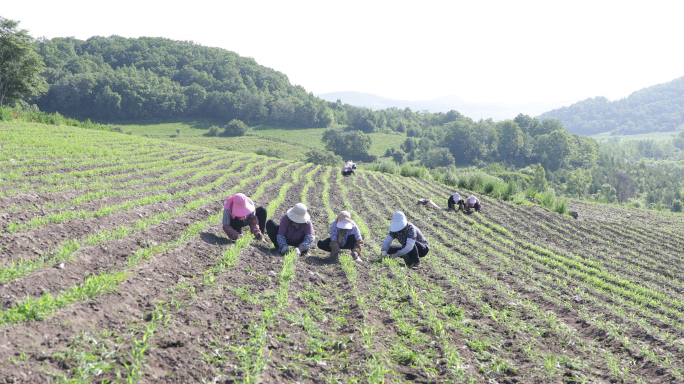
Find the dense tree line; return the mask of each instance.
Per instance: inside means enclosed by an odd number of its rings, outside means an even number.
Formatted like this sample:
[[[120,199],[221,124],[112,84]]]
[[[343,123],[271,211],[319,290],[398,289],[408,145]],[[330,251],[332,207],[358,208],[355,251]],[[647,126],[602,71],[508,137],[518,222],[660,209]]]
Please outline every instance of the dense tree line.
[[[430,116],[438,125],[433,125],[423,129],[414,136],[407,137],[401,148],[390,150],[384,155],[398,162],[418,160],[428,168],[433,168],[454,165],[483,165],[487,163],[500,162],[509,166],[524,167],[541,163],[546,170],[555,171],[564,167],[592,166],[598,155],[598,149],[596,141],[590,138],[571,134],[556,120],[548,120],[542,121],[520,113],[515,119],[498,122],[488,120],[474,121],[453,111],[450,118],[446,118],[449,114]]]
[[[59,112],[68,116],[85,117],[115,121],[153,118],[186,117],[210,118],[227,122],[236,119],[252,124],[267,123],[308,127],[323,127],[333,123],[333,114],[326,102],[308,93],[300,86],[292,86],[284,74],[257,64],[252,58],[245,58],[227,50],[161,38],[127,38],[113,36],[109,37],[93,37],[84,41],[72,38],[57,38],[39,41],[37,51],[44,60],[46,68],[43,74],[49,85],[49,92],[34,100],[42,110]]]
[[[626,98],[612,102],[604,97],[590,98],[572,105],[547,112],[539,116],[539,120],[552,119],[560,120],[569,132],[578,134],[591,135],[610,131],[616,134],[632,134],[676,130],[684,121],[684,76],[670,82],[643,89],[633,93]]]

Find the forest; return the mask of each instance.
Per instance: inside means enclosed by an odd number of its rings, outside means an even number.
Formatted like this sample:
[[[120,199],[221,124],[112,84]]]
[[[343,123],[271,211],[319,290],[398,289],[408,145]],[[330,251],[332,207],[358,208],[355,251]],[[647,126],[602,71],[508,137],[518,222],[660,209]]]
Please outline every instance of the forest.
[[[72,117],[117,121],[162,118],[198,117],[227,122],[236,118],[252,125],[263,122],[308,127],[329,125],[333,120],[326,102],[315,97],[300,86],[293,86],[284,74],[257,64],[254,60],[223,49],[206,47],[190,42],[173,41],[165,38],[127,38],[112,36],[108,37],[92,37],[85,41],[69,38],[42,39],[37,42],[37,51],[43,58],[46,68],[43,74],[49,85],[49,91],[33,100],[41,110],[60,113]]]
[[[561,121],[567,130],[573,133],[585,135],[591,135],[607,132],[623,135],[676,130],[684,121],[684,76],[669,82],[642,89],[621,100],[611,101],[604,97],[590,98],[572,105],[547,112],[539,116],[539,120],[550,119],[557,119]]]

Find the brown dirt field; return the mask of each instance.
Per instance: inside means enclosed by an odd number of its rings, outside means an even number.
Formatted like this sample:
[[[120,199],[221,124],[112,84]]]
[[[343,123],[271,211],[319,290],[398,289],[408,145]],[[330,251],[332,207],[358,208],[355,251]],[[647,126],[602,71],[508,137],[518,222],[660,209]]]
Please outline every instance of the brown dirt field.
[[[361,263],[333,262],[326,260],[327,253],[313,247],[308,254],[295,260],[292,280],[280,277],[287,260],[275,252],[270,241],[245,245],[234,263],[215,275],[210,273],[237,244],[227,239],[216,221],[181,243],[174,242],[194,224],[222,211],[220,198],[127,237],[80,248],[63,269],[49,266],[1,284],[2,316],[21,306],[27,296],[59,295],[95,275],[127,271],[127,276],[112,291],[64,305],[38,320],[5,323],[0,338],[0,376],[6,382],[60,382],[60,378],[97,382],[125,380],[160,383],[233,383],[248,380],[279,383],[376,382],[470,382],[528,383],[633,382],[665,383],[682,381],[684,327],[679,322],[684,312],[681,271],[682,221],[679,216],[572,201],[569,208],[580,213],[577,220],[532,207],[520,206],[483,196],[484,212],[470,215],[431,209],[416,203],[419,198],[430,198],[442,207],[452,189],[435,183],[359,171],[352,177],[338,178],[338,170],[321,167],[311,175],[313,182],[305,197],[319,240],[328,236],[329,214],[344,209],[354,212],[367,235]],[[21,258],[35,261],[65,239],[77,239],[183,206],[191,199],[175,199],[97,218],[77,219],[13,234],[0,233],[1,260],[4,267]],[[429,240],[431,249],[418,270],[406,269],[402,260],[379,260],[379,250],[393,211],[402,209]],[[256,200],[257,205],[270,206],[298,169],[302,171],[269,217],[277,221],[300,199],[313,165],[283,163],[240,189],[250,196],[264,183],[274,180]],[[193,198],[218,196],[276,161],[270,161]],[[172,247],[130,267],[127,260],[141,249],[173,243]],[[102,204],[115,204],[137,196],[132,188],[131,194],[88,202],[77,208],[94,211]],[[0,212],[6,222],[49,214],[36,209]],[[150,330],[139,370],[132,370],[133,357],[146,329]],[[16,195],[2,198],[8,207],[32,205],[31,195]],[[73,199],[78,194],[65,191],[51,195],[54,202]],[[216,180],[210,176],[177,189],[185,190]],[[278,304],[281,286],[287,286],[285,302]],[[151,178],[145,185],[160,183]]]

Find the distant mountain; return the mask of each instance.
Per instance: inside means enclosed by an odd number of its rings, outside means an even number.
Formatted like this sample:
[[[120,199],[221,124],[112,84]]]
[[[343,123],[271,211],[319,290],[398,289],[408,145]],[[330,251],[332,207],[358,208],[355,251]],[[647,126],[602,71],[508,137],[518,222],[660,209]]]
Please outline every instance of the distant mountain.
[[[545,111],[562,106],[569,102],[516,104],[494,103],[481,103],[469,102],[455,96],[446,96],[431,100],[417,101],[397,100],[386,98],[372,94],[349,91],[351,92],[335,92],[314,95],[325,100],[334,102],[340,99],[343,103],[359,107],[364,107],[376,110],[381,110],[393,107],[403,109],[409,107],[413,112],[427,110],[434,113],[455,110],[462,114],[475,120],[486,119],[501,120],[512,119],[520,113],[535,116]]]
[[[681,127],[684,122],[684,76],[669,82],[642,89],[633,93],[626,98],[615,101],[610,101],[604,97],[590,98],[568,106],[546,112],[539,116],[540,120],[552,118],[560,120],[569,132],[584,135],[591,135],[608,132],[615,134],[637,134],[662,131],[673,131]]]

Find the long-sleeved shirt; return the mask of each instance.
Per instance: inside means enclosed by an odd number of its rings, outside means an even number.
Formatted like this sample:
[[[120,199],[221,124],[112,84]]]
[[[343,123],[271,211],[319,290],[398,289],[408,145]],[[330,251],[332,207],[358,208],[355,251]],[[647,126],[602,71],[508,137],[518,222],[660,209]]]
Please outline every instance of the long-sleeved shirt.
[[[303,251],[307,251],[315,240],[315,231],[312,222],[308,221],[305,223],[297,223],[291,220],[286,213],[281,220],[277,236],[278,247],[282,247],[288,243],[288,241],[297,241],[302,238],[305,238],[299,245]]]
[[[468,207],[474,207],[478,200],[475,196],[471,195],[465,202]]]
[[[349,229],[341,229],[337,227],[337,220],[334,220],[331,224],[329,231],[330,235],[330,240],[338,242],[340,247],[343,247],[346,243],[348,236],[353,234],[357,242],[363,239],[362,238],[360,231],[357,225],[352,221],[353,228]]]
[[[382,244],[381,249],[386,252],[389,249],[390,245],[395,238],[404,247],[396,253],[396,256],[403,256],[412,250],[416,242],[429,249],[427,241],[421,231],[416,226],[409,222],[408,221],[405,228],[396,232],[389,232]]]

